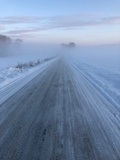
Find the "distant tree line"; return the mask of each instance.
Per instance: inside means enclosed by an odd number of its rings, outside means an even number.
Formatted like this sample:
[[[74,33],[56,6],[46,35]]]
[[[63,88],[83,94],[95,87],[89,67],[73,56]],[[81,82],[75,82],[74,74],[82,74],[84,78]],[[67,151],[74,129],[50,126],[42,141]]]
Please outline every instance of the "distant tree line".
[[[12,41],[10,37],[4,35],[0,35],[0,44],[10,43]]]
[[[21,43],[22,41],[22,39],[17,39],[13,40],[9,37],[5,35],[0,35],[0,44],[4,45],[2,44],[8,44],[13,42],[17,43]]]
[[[71,42],[67,44],[66,43],[62,43],[61,46],[67,48],[75,48],[76,46],[77,45],[73,42]]]

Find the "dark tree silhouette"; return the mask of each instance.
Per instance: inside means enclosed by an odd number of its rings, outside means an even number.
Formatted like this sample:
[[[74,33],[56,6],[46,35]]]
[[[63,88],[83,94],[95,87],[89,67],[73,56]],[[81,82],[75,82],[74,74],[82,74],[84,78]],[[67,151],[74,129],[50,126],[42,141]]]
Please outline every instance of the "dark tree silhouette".
[[[68,45],[68,46],[73,48],[77,46],[76,45],[74,42],[70,42]]]
[[[10,43],[12,41],[10,37],[4,35],[0,35],[0,45],[2,43],[3,44]]]
[[[71,42],[68,44],[63,43],[62,42],[61,47],[70,48],[75,48],[76,46],[77,45],[73,42]]]

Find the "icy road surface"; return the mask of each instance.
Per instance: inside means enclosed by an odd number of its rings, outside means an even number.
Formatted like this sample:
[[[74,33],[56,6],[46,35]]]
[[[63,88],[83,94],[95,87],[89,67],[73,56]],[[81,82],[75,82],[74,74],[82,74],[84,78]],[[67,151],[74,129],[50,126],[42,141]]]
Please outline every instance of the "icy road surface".
[[[5,102],[0,105],[0,160],[120,160],[120,113],[85,77],[77,71],[74,65],[70,64],[68,60],[64,58],[58,59],[43,72],[38,75],[10,97]]]

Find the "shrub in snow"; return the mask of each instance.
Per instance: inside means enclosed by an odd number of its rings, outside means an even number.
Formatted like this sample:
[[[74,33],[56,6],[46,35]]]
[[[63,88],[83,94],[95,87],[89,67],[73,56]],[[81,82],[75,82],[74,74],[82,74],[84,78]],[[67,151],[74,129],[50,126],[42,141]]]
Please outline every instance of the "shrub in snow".
[[[34,63],[30,61],[29,64],[30,67],[34,67],[36,65]]]
[[[39,59],[35,62],[30,61],[27,63],[19,63],[14,67],[21,70],[24,69],[34,67],[46,61],[48,61],[56,57],[50,57],[52,58],[47,58],[42,61],[39,60]]]
[[[21,69],[23,68],[23,64],[22,63],[18,63],[18,66],[17,64],[16,68]]]

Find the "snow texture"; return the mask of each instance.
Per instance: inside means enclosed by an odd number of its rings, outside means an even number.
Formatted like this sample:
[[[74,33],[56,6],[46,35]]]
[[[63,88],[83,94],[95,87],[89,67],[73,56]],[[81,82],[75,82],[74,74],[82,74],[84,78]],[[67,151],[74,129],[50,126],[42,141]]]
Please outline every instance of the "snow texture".
[[[114,104],[114,106],[120,109],[120,46],[118,45],[114,45],[112,46],[106,46],[86,47],[82,47],[78,49],[76,49],[73,53],[73,51],[69,54],[70,62],[71,60],[71,65],[74,65],[78,71],[84,75],[102,94],[104,94],[105,97]]]

